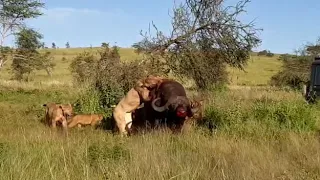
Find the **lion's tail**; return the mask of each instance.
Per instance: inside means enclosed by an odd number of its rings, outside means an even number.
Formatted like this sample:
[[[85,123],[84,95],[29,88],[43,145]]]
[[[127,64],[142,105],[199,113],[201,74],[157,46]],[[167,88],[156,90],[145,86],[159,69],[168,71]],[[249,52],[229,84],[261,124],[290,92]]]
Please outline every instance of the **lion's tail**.
[[[48,106],[46,105],[48,104],[43,104],[44,107]]]

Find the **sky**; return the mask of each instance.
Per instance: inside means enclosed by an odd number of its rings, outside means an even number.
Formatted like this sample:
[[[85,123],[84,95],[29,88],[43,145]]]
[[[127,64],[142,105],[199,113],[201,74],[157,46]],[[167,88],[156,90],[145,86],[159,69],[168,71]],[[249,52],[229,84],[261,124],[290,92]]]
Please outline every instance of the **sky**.
[[[134,43],[142,39],[139,30],[148,31],[149,25],[152,21],[156,24],[159,29],[165,32],[169,31],[171,27],[171,19],[169,15],[174,4],[174,0],[151,0],[132,0],[44,0],[45,7],[43,16],[27,21],[27,25],[42,33],[44,37],[43,40],[50,48],[52,41],[59,47],[64,47],[67,41],[71,47],[79,47],[100,46],[102,42],[108,42],[112,45],[115,44],[121,47],[129,47]],[[256,27],[264,29],[258,35],[262,40],[262,44],[255,50],[262,50],[267,49],[275,53],[291,53],[296,49],[309,42],[315,42],[320,35],[320,24],[315,17],[319,17],[320,0],[308,0],[308,4],[301,0],[253,0],[246,5],[246,13],[241,18],[245,23],[254,20]],[[238,0],[228,0],[227,4],[235,4]],[[8,38],[6,44],[13,44],[13,38]]]

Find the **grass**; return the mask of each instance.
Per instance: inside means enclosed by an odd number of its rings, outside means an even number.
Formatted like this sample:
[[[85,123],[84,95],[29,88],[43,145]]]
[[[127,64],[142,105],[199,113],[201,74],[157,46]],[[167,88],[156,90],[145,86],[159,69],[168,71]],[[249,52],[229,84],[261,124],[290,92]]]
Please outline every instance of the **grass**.
[[[278,56],[271,57],[267,57],[252,55],[245,70],[246,72],[237,69],[231,68],[229,68],[230,80],[232,84],[239,85],[247,85],[251,86],[262,85],[267,85],[271,77],[274,75],[280,70],[282,63],[276,59]]]
[[[316,131],[308,128],[302,128],[298,131],[299,126],[281,128],[271,115],[276,112],[292,116],[284,119],[293,122],[301,120],[306,122],[308,127],[312,127],[313,123],[306,120],[309,118],[319,123],[317,107],[304,106],[298,93],[266,88],[237,89],[213,94],[207,94],[206,103],[206,116],[215,121],[220,114],[220,120],[224,122],[232,122],[232,124],[220,126],[218,132],[213,136],[207,133],[205,129],[195,129],[189,134],[174,136],[164,132],[158,132],[122,139],[111,134],[107,131],[84,128],[83,130],[71,129],[67,138],[63,137],[59,132],[54,132],[39,122],[43,118],[44,110],[41,104],[51,101],[73,101],[76,97],[76,93],[62,86],[51,90],[40,87],[32,89],[2,89],[0,96],[0,117],[1,121],[0,132],[0,169],[1,179],[317,179],[320,175],[319,161],[320,157],[320,145]],[[262,111],[271,117],[261,117],[257,120],[254,114]],[[266,107],[257,106],[261,102]],[[273,113],[267,110],[273,108]],[[213,115],[213,109],[218,111]],[[247,118],[240,118],[247,114]],[[271,126],[266,122],[271,121]]]
[[[52,79],[48,78],[44,72],[37,72],[32,82],[22,83],[9,80],[8,63],[5,71],[0,73],[0,138],[0,179],[184,179],[267,179],[320,179],[320,144],[318,130],[320,128],[319,105],[306,105],[298,92],[265,86],[268,80],[282,65],[274,58],[269,58],[253,56],[246,69],[247,73],[229,69],[232,86],[226,91],[207,92],[203,96],[205,100],[205,118],[204,125],[194,129],[188,134],[175,136],[165,132],[157,132],[125,138],[114,136],[108,131],[98,129],[94,130],[87,128],[80,130],[70,128],[68,137],[63,137],[60,131],[54,132],[40,122],[44,115],[42,104],[53,101],[58,102],[74,102],[79,96],[81,89],[72,86],[70,73],[67,68],[70,61],[81,49],[58,49],[54,51],[57,64]],[[206,128],[205,123],[214,122],[218,127],[218,131],[214,134],[210,134]],[[133,55],[131,49],[123,49],[119,52],[128,60],[137,56]],[[197,96],[197,92],[188,91],[188,94]],[[62,61],[62,56],[66,57],[67,61]]]

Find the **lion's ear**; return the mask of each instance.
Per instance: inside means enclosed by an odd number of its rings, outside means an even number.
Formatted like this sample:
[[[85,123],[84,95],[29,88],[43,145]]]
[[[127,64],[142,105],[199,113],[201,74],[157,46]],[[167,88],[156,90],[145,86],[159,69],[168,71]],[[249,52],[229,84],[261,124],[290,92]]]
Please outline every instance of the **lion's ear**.
[[[190,98],[189,101],[191,109],[192,108],[193,108],[195,104],[195,100]]]
[[[143,80],[141,79],[140,79],[135,83],[135,87],[142,87],[144,84]]]

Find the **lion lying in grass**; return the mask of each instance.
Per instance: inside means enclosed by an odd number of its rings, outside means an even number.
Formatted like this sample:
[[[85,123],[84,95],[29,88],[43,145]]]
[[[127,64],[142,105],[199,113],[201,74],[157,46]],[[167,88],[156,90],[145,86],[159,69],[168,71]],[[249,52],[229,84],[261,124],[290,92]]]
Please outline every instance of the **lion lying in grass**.
[[[59,122],[61,123],[64,130],[68,129],[67,128],[67,118],[71,117],[73,114],[73,109],[71,104],[62,104],[50,103],[46,103],[48,104],[43,104],[44,107],[46,107],[45,114],[45,122],[54,129],[56,128],[57,122]]]
[[[78,114],[71,118],[69,122],[68,120],[68,128],[72,128],[76,126],[78,126],[80,128],[81,126],[90,125],[94,127],[99,124],[100,124],[103,118],[103,115],[101,114]]]
[[[114,109],[113,114],[118,130],[121,135],[127,135],[128,131],[128,128],[130,128],[130,122],[126,122],[126,113],[128,113],[127,116],[131,116],[129,114],[138,108],[140,107],[144,100],[145,101],[150,101],[151,97],[150,96],[150,90],[157,87],[157,85],[161,83],[164,79],[164,78],[156,76],[148,76],[147,78],[139,80],[136,84],[136,86],[129,90],[127,94],[123,97]]]

